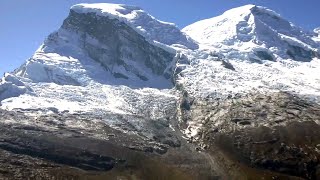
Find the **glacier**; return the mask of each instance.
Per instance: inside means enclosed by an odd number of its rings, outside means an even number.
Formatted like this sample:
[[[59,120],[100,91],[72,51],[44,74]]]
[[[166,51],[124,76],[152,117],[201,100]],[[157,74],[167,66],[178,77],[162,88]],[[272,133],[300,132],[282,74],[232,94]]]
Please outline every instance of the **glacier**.
[[[239,54],[249,57],[242,57],[250,60],[253,61],[269,60],[273,61],[281,59],[290,59],[300,61],[311,61],[314,57],[319,58],[319,44],[311,39],[314,35],[314,34],[299,27],[284,19],[278,14],[273,11],[263,7],[252,5],[248,5],[229,10],[219,16],[197,22],[186,27],[181,30],[200,43],[202,48],[206,48],[221,52],[228,58],[239,58]]]
[[[254,5],[247,5],[229,10],[219,16],[193,23],[180,30],[174,23],[164,22],[155,18],[139,7],[119,4],[97,3],[99,4],[78,4],[71,7],[69,15],[58,29],[49,35],[35,53],[23,64],[12,72],[5,73],[0,82],[0,113],[2,117],[0,151],[5,149],[22,153],[38,158],[43,154],[49,162],[75,167],[77,178],[88,170],[104,171],[111,167],[117,170],[129,169],[132,177],[140,177],[139,170],[148,170],[146,177],[150,177],[149,171],[170,177],[187,177],[193,179],[215,179],[217,175],[223,179],[236,179],[250,175],[262,175],[267,178],[296,176],[312,179],[318,166],[314,154],[319,153],[319,143],[320,89],[320,42],[319,27],[312,32],[298,27],[275,12],[267,8]],[[14,159],[21,156],[5,157],[5,161]],[[231,154],[234,160],[224,153]]]
[[[169,23],[158,20],[140,8],[133,6],[101,3],[103,4],[80,4],[72,6],[69,15],[58,30],[49,35],[44,42],[29,60],[14,71],[5,75],[0,84],[0,92],[1,108],[7,110],[26,110],[38,113],[90,113],[97,114],[102,116],[109,113],[134,116],[147,116],[144,120],[138,119],[127,122],[149,137],[153,136],[147,131],[149,124],[148,119],[155,121],[175,116],[174,110],[179,109],[179,100],[182,92],[187,93],[189,97],[201,100],[208,99],[227,99],[252,93],[289,92],[318,103],[320,102],[320,77],[319,42],[315,33],[306,31],[286,20],[273,11],[263,7],[252,5],[248,5],[227,11],[220,16],[200,21],[185,27],[180,31],[173,23]],[[185,133],[189,137],[195,136],[202,125],[198,122],[189,121]],[[117,127],[123,120],[106,122],[111,125]],[[167,121],[168,126],[178,126],[177,122]]]
[[[153,97],[156,108],[146,109],[151,119],[161,116],[158,112],[161,108],[162,102],[173,102],[177,101],[181,89],[193,97],[202,99],[209,98],[225,98],[248,94],[252,92],[269,92],[286,91],[306,97],[319,103],[320,89],[320,79],[318,75],[320,71],[319,53],[319,42],[311,40],[317,37],[285,20],[278,14],[266,8],[253,5],[249,5],[229,10],[220,16],[197,22],[186,27],[181,31],[172,23],[163,22],[148,14],[140,8],[132,6],[112,4],[79,4],[71,7],[69,16],[64,22],[60,29],[48,36],[44,43],[26,63],[11,73],[7,73],[1,81],[0,90],[1,108],[8,110],[21,109],[33,109],[48,112],[52,111],[76,113],[83,112],[109,112],[123,114],[137,114],[144,105],[144,98]],[[169,109],[176,105],[169,105]]]

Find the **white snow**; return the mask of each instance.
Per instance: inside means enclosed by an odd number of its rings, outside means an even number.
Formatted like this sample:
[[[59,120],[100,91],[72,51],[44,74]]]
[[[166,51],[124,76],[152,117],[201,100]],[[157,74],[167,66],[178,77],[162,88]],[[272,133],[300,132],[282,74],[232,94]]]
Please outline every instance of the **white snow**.
[[[320,103],[320,60],[316,58],[309,62],[294,61],[285,55],[286,48],[288,43],[309,50],[317,51],[320,45],[315,36],[295,26],[276,13],[266,8],[249,5],[229,10],[220,16],[198,22],[186,27],[183,31],[199,42],[200,49],[195,49],[198,45],[178,30],[174,24],[159,21],[139,8],[131,6],[110,4],[79,4],[70,8],[78,13],[94,13],[98,15],[117,19],[128,24],[151,42],[172,53],[177,52],[170,66],[175,70],[177,83],[182,86],[191,96],[198,98],[205,98],[209,96],[213,98],[222,98],[255,92],[261,92],[288,91],[309,98],[314,101]],[[108,114],[104,120],[109,124],[115,127],[125,126],[129,125],[151,137],[152,133],[148,125],[149,121],[155,121],[166,119],[170,111],[175,112],[178,96],[170,84],[170,80],[156,75],[133,62],[130,64],[151,77],[149,81],[143,81],[128,73],[120,66],[115,67],[114,71],[130,76],[130,79],[116,79],[98,63],[90,58],[80,47],[79,34],[60,29],[50,37],[55,39],[56,45],[45,42],[29,60],[14,72],[5,75],[0,82],[0,94],[1,108],[9,110],[21,109],[26,110],[35,110],[45,114],[54,111],[76,113]],[[276,61],[263,60],[259,63],[249,61],[250,58],[257,58],[252,51],[262,51],[270,53]],[[201,126],[197,121],[190,121],[187,132],[194,136]],[[223,66],[221,60],[228,62],[233,66],[235,70],[228,69]],[[99,46],[99,40],[88,36],[89,43]]]
[[[201,99],[209,97],[215,99],[220,99],[257,92],[264,94],[272,92],[285,91],[307,98],[315,102],[320,103],[320,61],[319,57],[307,62],[293,61],[286,53],[289,45],[300,47],[307,51],[319,52],[320,42],[320,38],[309,32],[297,27],[288,21],[284,19],[278,14],[266,8],[252,5],[248,5],[227,11],[219,16],[197,22],[186,27],[182,31],[194,39],[199,42],[200,49],[195,51],[187,51],[181,50],[188,58],[190,62],[185,64],[183,69],[178,76],[177,81],[190,95]],[[188,122],[188,128],[183,132],[189,137],[194,137],[202,126],[202,122],[195,120]],[[261,59],[256,56],[255,51],[261,51],[266,52],[274,58],[275,62]],[[221,59],[230,63],[236,70],[231,70],[223,67]],[[250,61],[250,59],[260,59],[259,63]],[[317,28],[314,32],[318,33]]]
[[[255,91],[265,92],[282,90],[283,91],[288,91],[307,96],[312,96],[320,97],[320,59],[315,59],[309,63],[307,62],[299,62],[287,60],[283,60],[276,62],[270,62],[266,61],[262,64],[256,63],[249,63],[240,59],[230,59],[229,61],[236,70],[231,70],[223,67],[222,62],[213,58],[204,56],[209,52],[198,52],[198,55],[193,52],[187,56],[189,56],[194,58],[189,66],[182,71],[177,81],[180,85],[181,83],[191,95],[204,98],[208,96],[219,97],[225,97],[229,95],[244,94]]]
[[[114,4],[102,3],[88,4],[82,3],[84,4],[78,4],[71,7],[71,11],[72,10],[78,13],[94,13],[99,16],[103,16],[108,17],[112,19],[117,19],[129,25],[139,33],[151,41],[156,41],[167,45],[180,44],[185,46],[191,49],[195,49],[199,47],[194,41],[179,30],[175,24],[158,20],[138,7],[125,5],[121,4]]]
[[[248,5],[229,10],[219,16],[197,22],[186,27],[182,31],[200,43],[200,49],[210,49],[222,53],[227,57],[235,58],[234,53],[239,54],[252,53],[256,48],[264,49],[264,51],[269,51],[278,56],[284,59],[291,58],[285,53],[288,48],[288,44],[297,46],[307,50],[317,51],[319,45],[313,39],[313,34],[303,30],[284,19],[278,14],[266,8],[253,5]],[[242,59],[246,58],[244,55]]]

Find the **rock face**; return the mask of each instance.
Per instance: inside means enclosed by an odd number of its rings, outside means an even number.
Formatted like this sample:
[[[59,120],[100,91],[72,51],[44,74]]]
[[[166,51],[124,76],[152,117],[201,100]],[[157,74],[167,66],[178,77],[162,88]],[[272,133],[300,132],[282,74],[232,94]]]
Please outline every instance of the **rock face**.
[[[185,145],[173,148],[168,152],[169,146],[160,144],[155,141],[148,140],[143,136],[136,134],[125,133],[108,126],[104,121],[97,117],[95,118],[90,115],[73,115],[65,113],[63,114],[43,115],[39,116],[35,119],[26,115],[26,112],[11,112],[0,110],[1,126],[0,153],[0,179],[23,179],[27,178],[60,179],[130,179],[134,178],[141,179],[149,179],[155,177],[161,177],[165,179],[211,179],[218,175],[211,173],[210,167],[204,156],[200,154],[193,154],[194,150]],[[83,127],[74,125],[83,123],[87,124]],[[177,136],[173,132],[171,136]],[[182,168],[180,164],[186,164]]]
[[[318,172],[320,153],[317,146],[320,142],[317,138],[320,134],[319,124],[320,110],[319,104],[311,103],[300,98],[286,93],[276,93],[271,95],[255,94],[219,101],[194,101],[190,109],[184,109],[183,115],[189,113],[184,122],[188,122],[188,118],[193,120],[193,123],[202,127],[196,127],[199,133],[192,138],[194,142],[199,143],[200,147],[214,156],[220,156],[226,159],[225,163],[220,163],[220,166],[226,169],[231,166],[229,161],[235,161],[235,166],[240,169],[235,172],[229,171],[228,174],[235,177],[240,176],[244,178],[253,178],[259,176],[260,172],[243,167],[244,165],[251,168],[256,167],[290,175],[311,179],[318,179]],[[215,154],[217,151],[222,151],[222,154]],[[194,132],[190,128],[188,132]],[[269,178],[269,175],[264,176]]]
[[[270,95],[260,94],[249,94],[243,97],[239,97],[227,99],[220,101],[215,100],[213,101],[209,100],[197,102],[198,101],[193,102],[192,109],[191,108],[192,115],[191,119],[197,119],[198,123],[196,124],[202,124],[206,126],[206,129],[225,132],[231,132],[239,128],[263,126],[270,127],[291,122],[314,121],[318,123],[318,119],[320,115],[319,106],[318,104],[307,101],[287,93],[275,93]],[[201,122],[205,120],[205,124]]]
[[[315,34],[301,29],[267,8],[249,5],[230,10],[218,17],[194,23],[180,31],[174,24],[159,21],[138,7],[113,4],[80,4],[72,7],[69,15],[58,30],[50,35],[30,59],[12,73],[6,73],[0,83],[0,178],[9,179],[175,179],[320,179],[320,130],[320,78],[319,42]]]
[[[198,49],[198,44],[193,40],[187,36],[183,33],[172,23],[165,22],[158,20],[138,7],[119,4],[110,4],[102,3],[100,4],[80,4],[72,6],[71,9],[72,11],[83,14],[89,13],[94,14],[100,17],[108,17],[112,19],[116,19],[120,21],[125,23],[142,35],[148,40],[152,41],[156,41],[168,45],[174,45],[183,46],[189,49]]]
[[[55,53],[63,57],[72,57],[78,59],[81,63],[85,63],[83,59],[92,59],[102,66],[105,70],[105,79],[107,79],[109,73],[116,79],[123,79],[133,81],[152,81],[155,76],[166,81],[170,82],[172,71],[170,66],[175,54],[174,50],[169,52],[161,48],[150,42],[143,36],[122,21],[105,16],[98,16],[94,13],[89,13],[85,14],[76,12],[71,10],[69,16],[64,22],[61,28],[56,32],[51,34],[37,53],[52,59],[60,60],[50,54]],[[36,82],[53,82],[62,85],[81,85],[82,83],[77,81],[78,77],[74,77],[65,72],[65,67],[57,68],[52,66],[46,62],[41,61],[44,57],[34,57],[22,67],[15,72],[22,77],[28,78]],[[78,51],[82,54],[80,58]],[[38,73],[32,72],[37,70]]]
[[[121,78],[128,79],[134,75],[145,82],[152,78],[150,78],[147,70],[150,69],[151,73],[156,75],[163,76],[168,79],[171,78],[171,71],[165,72],[165,71],[172,60],[174,55],[156,46],[151,44],[141,35],[126,24],[116,19],[111,19],[108,17],[97,17],[95,13],[80,14],[72,10],[71,11],[68,18],[63,22],[62,29],[79,34],[82,48],[88,53],[89,57],[102,64],[102,66],[112,73],[115,78]],[[59,34],[53,34],[52,37],[56,36],[59,37]]]

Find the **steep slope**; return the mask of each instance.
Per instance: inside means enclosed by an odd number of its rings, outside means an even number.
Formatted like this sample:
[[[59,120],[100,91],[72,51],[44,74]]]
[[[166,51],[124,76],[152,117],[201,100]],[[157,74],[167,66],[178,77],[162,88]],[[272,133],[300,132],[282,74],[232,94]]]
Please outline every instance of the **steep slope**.
[[[255,179],[263,177],[267,179],[280,178],[285,178],[278,174],[269,175],[253,168],[260,168],[310,179],[319,179],[319,162],[320,154],[318,148],[319,141],[313,138],[319,135],[319,107],[320,97],[319,74],[320,70],[319,49],[319,42],[316,41],[315,34],[301,29],[267,8],[251,5],[241,7],[232,9],[217,17],[197,22],[182,29],[185,33],[200,43],[200,49],[196,51],[184,51],[177,61],[176,78],[177,87],[183,92],[180,99],[180,125],[192,142],[196,143],[215,160],[218,166],[223,168],[230,179]]]
[[[212,176],[211,169],[205,162],[204,156],[198,154],[194,155],[182,169],[180,165],[195,150],[191,147],[184,145],[186,140],[182,138],[177,126],[176,112],[178,97],[173,89],[173,71],[176,51],[173,47],[185,49],[193,49],[199,47],[173,24],[160,21],[154,18],[139,8],[125,5],[105,4],[80,4],[72,7],[69,15],[63,23],[60,29],[49,35],[43,44],[28,61],[13,72],[5,74],[0,83],[1,117],[1,127],[4,127],[0,149],[0,158],[12,159],[7,163],[0,163],[0,178],[19,179],[27,177],[77,179],[86,177],[115,178],[126,176],[147,179],[150,175],[186,179],[189,170],[194,171],[190,177]],[[18,159],[22,159],[23,163],[19,165],[10,163],[15,163]],[[115,174],[104,174],[113,169]],[[49,166],[49,170],[40,166]],[[74,166],[76,170],[67,170]],[[149,172],[154,168],[155,173]],[[178,150],[184,151],[178,154]],[[181,160],[171,160],[176,158]]]
[[[253,5],[248,5],[229,10],[217,17],[200,21],[190,25],[181,30],[199,42],[201,49],[194,51],[183,51],[177,62],[176,77],[176,83],[180,89],[184,92],[182,103],[192,104],[193,101],[208,102],[215,101],[222,102],[229,99],[235,99],[252,94],[272,94],[280,92],[287,92],[305,98],[313,102],[320,103],[320,89],[319,82],[320,62],[318,54],[319,43],[312,40],[314,34],[297,27],[274,12],[266,8]],[[194,113],[194,117],[199,117],[195,110],[188,112],[184,115],[188,119],[185,127],[188,127],[185,132],[191,136],[195,136],[206,120],[202,119],[192,118]]]
[[[180,31],[174,24],[159,21],[138,7],[112,4],[79,4],[71,7],[69,15],[58,30],[50,35],[30,59],[12,73],[6,73],[0,82],[1,124],[0,159],[13,159],[0,166],[0,178],[12,176],[16,179],[29,176],[75,179],[79,178],[150,179],[157,177],[164,179],[251,179],[299,178],[316,179],[319,175],[320,153],[319,149],[320,79],[319,41],[314,33],[299,28],[267,8],[249,5],[229,10],[220,16],[194,23]],[[23,165],[14,162],[23,158]],[[30,169],[23,166],[29,165],[35,162]],[[71,171],[67,167],[77,167]]]
[[[112,78],[95,77],[104,75],[111,74],[113,77],[125,80],[131,78],[127,83],[132,83],[137,81],[136,86],[140,83],[144,86],[143,81],[148,81],[153,78],[164,79],[169,79],[171,75],[170,72],[164,72],[172,61],[174,54],[174,49],[169,52],[151,43],[143,36],[121,20],[109,17],[108,14],[102,16],[98,16],[93,13],[80,13],[73,10],[81,11],[73,6],[68,17],[64,22],[61,28],[56,32],[50,35],[45,42],[36,53],[34,57],[26,63],[26,67],[22,67],[15,73],[27,78],[42,82],[51,81],[48,79],[56,80],[58,84],[64,84],[68,83],[68,79],[63,80],[55,77],[32,76],[32,72],[28,72],[28,67],[32,68],[33,66],[37,67],[36,62],[42,59],[47,59],[44,63],[40,62],[40,64],[49,64],[48,59],[53,59],[58,62],[52,62],[51,65],[58,66],[64,62],[68,63],[61,68],[61,71],[75,70],[87,68],[86,64],[93,66],[101,66],[108,72],[90,72],[93,70],[89,69],[84,73],[91,74],[93,80],[103,82],[103,79],[110,79],[108,83],[111,83]],[[62,57],[71,57],[79,61],[82,67],[66,67],[70,63]],[[57,54],[57,57],[46,58],[45,54]],[[80,84],[87,84],[81,80]],[[96,62],[96,65],[91,63]],[[43,78],[42,80],[36,78]]]
[[[182,45],[190,49],[195,49],[199,46],[190,38],[184,34],[172,23],[164,22],[156,19],[152,16],[148,14],[140,8],[132,6],[111,4],[107,4],[79,4],[72,7],[71,10],[78,13],[92,13],[101,16],[118,19],[120,21],[125,23],[133,28],[149,40],[159,42],[168,45]]]
[[[287,59],[292,59],[298,61],[310,61],[315,57],[319,57],[319,47],[312,39],[312,33],[305,31],[289,22],[273,11],[263,7],[252,5],[248,5],[229,10],[217,17],[200,21],[190,25],[184,28],[183,31],[199,42],[203,48],[214,47],[219,51],[229,58],[239,58],[240,53],[243,59],[253,61],[269,60],[274,61],[280,58]]]
[[[145,137],[152,138],[158,132],[164,134],[173,129],[159,130],[158,127],[169,126],[174,118],[177,99],[178,97],[169,89],[173,87],[172,78],[174,63],[175,50],[164,43],[181,43],[181,47],[195,44],[191,41],[172,24],[159,21],[140,9],[131,6],[108,4],[81,4],[72,7],[68,16],[59,30],[49,35],[43,44],[27,62],[11,73],[7,73],[1,81],[0,88],[0,98],[3,109],[29,111],[33,113],[70,113],[91,114],[101,116],[111,116],[104,121],[109,125],[124,130],[142,133]],[[170,41],[156,42],[157,36],[161,34],[162,29],[166,31],[173,31],[173,35],[178,39]],[[155,29],[150,35],[141,29]],[[154,127],[153,122],[162,124]],[[165,135],[159,140],[166,139]],[[175,137],[170,138],[175,141]]]
[[[223,97],[234,96],[238,94],[245,94],[251,91],[267,92],[272,91],[287,91],[307,96],[311,99],[317,99],[319,96],[319,79],[316,75],[319,71],[319,43],[313,40],[315,34],[304,30],[292,24],[273,11],[263,7],[252,5],[247,5],[229,10],[217,17],[200,21],[185,27],[182,31],[199,42],[200,46],[200,50],[190,51],[182,51],[182,55],[178,61],[177,76],[176,78],[179,85],[183,86],[186,91],[193,96],[210,97]]]

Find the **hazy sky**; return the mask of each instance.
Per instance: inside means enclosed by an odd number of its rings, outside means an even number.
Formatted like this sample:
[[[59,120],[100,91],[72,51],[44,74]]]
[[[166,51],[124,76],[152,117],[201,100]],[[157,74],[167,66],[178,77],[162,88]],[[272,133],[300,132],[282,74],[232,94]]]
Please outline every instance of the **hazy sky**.
[[[160,20],[176,23],[180,28],[199,20],[219,15],[228,9],[247,4],[253,4],[265,6],[276,11],[289,20],[297,25],[310,30],[316,27],[320,26],[320,0],[257,0],[253,1],[245,0],[103,0],[105,1],[97,0],[0,0],[0,77],[3,72],[11,71],[26,61],[41,44],[47,35],[58,29],[67,15],[71,5],[86,2],[90,3],[97,2],[103,2],[129,4],[139,6]]]

